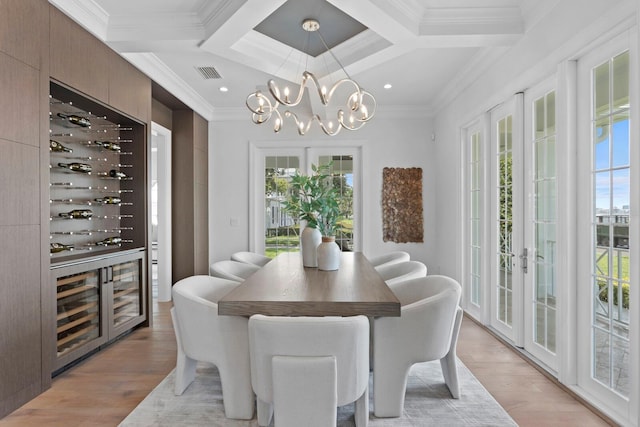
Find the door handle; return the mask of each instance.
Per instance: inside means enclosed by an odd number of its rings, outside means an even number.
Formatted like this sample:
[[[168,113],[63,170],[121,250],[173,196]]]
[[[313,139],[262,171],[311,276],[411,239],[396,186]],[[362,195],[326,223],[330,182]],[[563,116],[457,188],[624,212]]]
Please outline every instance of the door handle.
[[[519,255],[521,267],[523,273],[527,273],[528,271],[528,248],[523,248],[523,249],[520,255]]]

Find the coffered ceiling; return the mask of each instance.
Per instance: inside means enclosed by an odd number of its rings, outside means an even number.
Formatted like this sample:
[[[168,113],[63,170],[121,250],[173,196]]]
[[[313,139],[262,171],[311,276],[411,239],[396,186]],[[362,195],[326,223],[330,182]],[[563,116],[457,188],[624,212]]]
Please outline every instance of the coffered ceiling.
[[[475,75],[516,41],[560,0],[216,0],[50,0],[50,2],[122,55],[189,106],[208,119],[244,109],[245,97],[276,75],[276,80],[298,82],[305,67],[315,74],[329,80],[345,77],[336,59],[356,81],[376,97],[380,110],[411,108],[429,114],[473,79]],[[320,33],[332,49],[327,53],[316,34],[305,32],[300,25],[305,18],[314,18],[320,21]],[[383,89],[384,84],[392,84],[392,89]],[[312,55],[303,53],[308,48]]]

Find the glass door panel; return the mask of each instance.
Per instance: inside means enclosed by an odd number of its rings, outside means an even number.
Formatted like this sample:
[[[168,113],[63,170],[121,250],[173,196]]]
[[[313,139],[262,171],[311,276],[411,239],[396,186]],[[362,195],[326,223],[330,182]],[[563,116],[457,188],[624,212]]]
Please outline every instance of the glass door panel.
[[[360,159],[360,149],[353,147],[317,147],[309,149],[307,169],[311,170],[311,164],[321,165],[332,162],[333,185],[339,189],[341,197],[339,202],[340,210],[339,229],[336,241],[343,251],[356,251],[361,250],[361,222],[359,214],[361,210],[360,181],[361,168]]]
[[[56,293],[57,315],[56,319],[57,347],[57,356],[61,357],[77,349],[90,341],[95,340],[101,336],[100,326],[101,306],[99,280],[99,269],[56,278]]]
[[[489,204],[489,198],[486,185],[485,171],[490,169],[484,165],[487,160],[485,138],[488,116],[483,116],[462,130],[462,151],[464,155],[464,190],[463,194],[464,218],[463,228],[464,244],[464,258],[462,279],[463,290],[462,305],[467,313],[483,323],[488,322],[488,296],[490,292],[490,288],[485,288],[489,282],[488,274],[491,269],[488,266],[489,245],[487,227],[488,217],[485,211]]]
[[[639,388],[632,379],[639,366],[637,338],[638,317],[633,313],[639,258],[634,250],[638,234],[634,220],[638,215],[632,211],[640,201],[636,168],[638,159],[638,136],[630,131],[633,119],[637,114],[633,108],[629,76],[637,75],[636,62],[633,57],[637,49],[628,50],[630,43],[636,43],[637,32],[625,32],[580,58],[577,66],[578,88],[578,226],[577,234],[578,260],[577,282],[578,346],[577,381],[579,386],[590,394],[598,404],[607,406],[629,425],[636,424],[638,413],[637,407]]]
[[[264,253],[272,258],[283,252],[299,252],[299,237],[300,225],[297,219],[288,215],[281,205],[286,199],[291,177],[300,171],[300,156],[275,155],[273,156],[265,156],[264,181]]]
[[[354,160],[352,155],[320,155],[318,161],[319,165],[331,163],[331,172],[333,180],[333,187],[337,188],[340,196],[338,202],[340,210],[340,217],[338,221],[338,229],[336,237],[336,242],[343,251],[352,251],[354,246],[354,206],[353,202],[354,190]]]
[[[492,166],[493,207],[492,218],[493,228],[492,253],[491,325],[507,338],[512,340],[517,345],[522,346],[522,299],[523,271],[519,266],[518,258],[522,250],[523,223],[522,214],[523,204],[522,195],[523,191],[522,130],[522,94],[518,94],[511,100],[491,112]]]
[[[591,77],[593,98],[592,121],[592,132],[593,162],[591,171],[593,191],[592,216],[592,232],[595,237],[592,243],[592,292],[591,333],[592,337],[591,362],[592,377],[604,386],[623,396],[629,396],[630,391],[629,362],[630,343],[629,336],[629,293],[631,282],[629,267],[629,228],[631,191],[629,153],[630,142],[629,127],[629,52],[623,52],[593,68]]]
[[[527,194],[533,195],[525,201],[525,246],[527,250],[528,271],[525,277],[524,305],[525,311],[525,349],[554,371],[559,368],[556,353],[557,309],[556,256],[557,194],[556,173],[556,91],[551,89],[555,81],[551,80],[529,90],[525,96],[525,117],[530,119],[525,125],[525,166],[532,171],[524,174],[529,178],[525,185]]]
[[[142,308],[142,286],[140,263],[140,259],[112,266],[113,284],[112,327],[118,327],[127,322],[138,317],[143,313]]]
[[[469,300],[472,305],[480,307],[481,303],[481,252],[482,250],[480,237],[482,230],[481,215],[480,217],[482,199],[483,195],[481,191],[481,134],[478,130],[471,133],[468,146],[469,152],[469,180],[468,184],[469,192],[468,196],[469,234],[469,258],[471,261],[469,275],[470,291]]]
[[[299,241],[300,225],[297,219],[288,215],[282,206],[287,196],[291,179],[296,173],[308,174],[312,171],[311,164],[319,165],[332,162],[332,171],[334,185],[339,189],[341,197],[340,204],[342,215],[339,221],[340,229],[335,241],[346,251],[360,251],[360,222],[358,218],[361,203],[359,198],[360,162],[360,147],[325,148],[323,143],[321,147],[293,148],[278,145],[278,149],[267,143],[264,147],[252,146],[252,162],[255,166],[250,171],[252,202],[250,208],[254,219],[251,223],[249,232],[250,238],[250,250],[265,254],[272,258],[283,252],[299,252]],[[313,146],[321,146],[312,142]]]

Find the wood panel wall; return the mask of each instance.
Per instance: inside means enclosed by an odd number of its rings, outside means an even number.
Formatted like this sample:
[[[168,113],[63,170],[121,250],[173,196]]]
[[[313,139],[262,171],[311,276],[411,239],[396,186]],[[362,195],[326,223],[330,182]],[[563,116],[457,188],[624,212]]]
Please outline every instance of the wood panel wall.
[[[150,136],[151,104],[151,80],[99,40],[91,35],[45,0],[0,0],[0,116],[0,236],[0,380],[0,418],[50,387],[55,350],[55,294],[49,273],[49,85],[51,78],[69,87],[147,124],[147,140]]]
[[[41,0],[0,0],[0,100],[0,204],[0,335],[0,417],[37,395],[50,384],[50,372],[43,371],[48,365],[42,361],[49,355],[43,350],[41,316],[43,299],[41,271],[43,266],[43,250],[41,243],[44,228],[41,205],[42,138],[48,136],[44,131],[48,126],[48,108],[45,103],[48,92],[42,93],[45,87],[43,75],[48,75],[47,35],[48,23],[48,4]]]
[[[147,123],[151,120],[151,80],[144,74],[102,42],[93,36],[56,8],[51,6],[49,45],[50,49],[51,67],[50,74],[52,78],[88,96],[104,103],[115,109]]]
[[[183,278],[197,274],[208,274],[208,191],[207,187],[208,175],[208,126],[206,120],[191,110],[174,110],[172,124],[172,279],[173,283]]]

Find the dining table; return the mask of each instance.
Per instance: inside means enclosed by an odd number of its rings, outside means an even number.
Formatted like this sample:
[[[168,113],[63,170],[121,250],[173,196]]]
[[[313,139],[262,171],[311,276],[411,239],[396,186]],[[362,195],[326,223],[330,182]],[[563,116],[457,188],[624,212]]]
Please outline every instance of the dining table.
[[[339,269],[331,271],[326,271],[316,268],[303,266],[301,254],[297,252],[287,252],[277,256],[218,301],[218,314],[246,316],[257,314],[277,316],[347,316],[364,315],[373,317],[384,316],[400,316],[401,310],[399,301],[362,252],[342,252]]]

